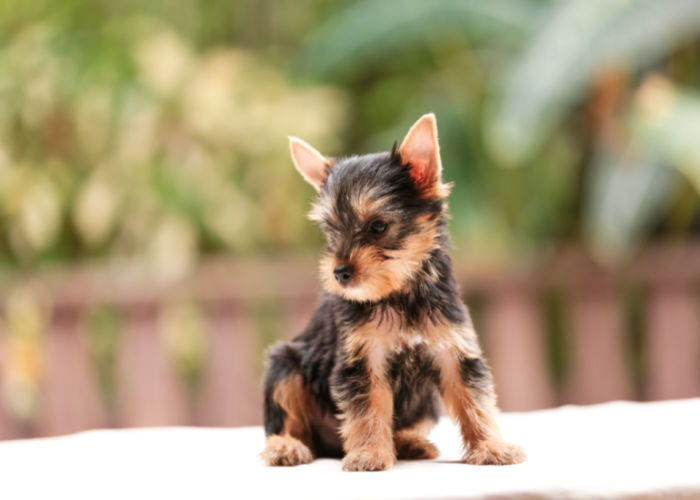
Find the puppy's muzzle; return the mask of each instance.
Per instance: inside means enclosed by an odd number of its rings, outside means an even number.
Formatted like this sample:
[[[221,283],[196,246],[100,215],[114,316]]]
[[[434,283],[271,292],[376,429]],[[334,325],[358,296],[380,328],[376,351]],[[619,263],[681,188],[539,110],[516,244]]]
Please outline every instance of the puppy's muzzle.
[[[353,266],[346,264],[342,264],[335,267],[333,271],[334,276],[336,280],[339,284],[344,286],[348,284],[352,280],[353,274]]]

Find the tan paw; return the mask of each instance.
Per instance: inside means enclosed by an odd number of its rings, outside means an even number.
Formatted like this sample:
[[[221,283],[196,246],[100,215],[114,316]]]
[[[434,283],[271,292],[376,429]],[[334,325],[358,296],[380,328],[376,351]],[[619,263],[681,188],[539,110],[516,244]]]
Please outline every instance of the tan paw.
[[[478,465],[508,465],[523,463],[527,457],[520,446],[501,441],[487,440],[470,447],[466,454],[465,460],[467,464]]]
[[[435,459],[439,454],[438,450],[435,445],[424,438],[417,436],[403,436],[400,438],[395,439],[395,444],[398,458],[404,460]]]
[[[292,466],[310,463],[313,459],[313,455],[310,449],[302,442],[290,436],[271,435],[267,438],[265,450],[261,453],[261,457],[271,466]]]
[[[380,471],[389,469],[393,465],[395,458],[392,450],[386,450],[375,448],[367,448],[365,449],[355,450],[348,453],[343,460],[343,470],[350,471]]]

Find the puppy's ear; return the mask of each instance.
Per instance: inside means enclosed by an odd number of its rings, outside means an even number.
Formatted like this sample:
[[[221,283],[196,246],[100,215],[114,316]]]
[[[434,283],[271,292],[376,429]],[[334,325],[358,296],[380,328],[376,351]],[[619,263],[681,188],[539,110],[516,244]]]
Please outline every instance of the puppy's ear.
[[[422,116],[410,129],[398,150],[401,161],[410,168],[410,176],[423,195],[428,198],[445,198],[449,192],[449,186],[442,184],[442,167],[439,148],[436,119],[433,112]]]
[[[292,159],[296,169],[300,172],[304,179],[312,185],[318,192],[324,183],[333,164],[333,159],[327,158],[301,139],[293,137],[289,137],[290,150]]]

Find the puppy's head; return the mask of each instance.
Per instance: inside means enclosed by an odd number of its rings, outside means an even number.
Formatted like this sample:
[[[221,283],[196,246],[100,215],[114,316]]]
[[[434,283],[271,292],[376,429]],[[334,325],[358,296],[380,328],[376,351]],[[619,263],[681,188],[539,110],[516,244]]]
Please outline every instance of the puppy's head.
[[[405,290],[434,250],[444,242],[445,199],[450,189],[442,181],[435,115],[423,115],[413,126],[399,148],[395,145],[391,152],[336,159],[326,158],[300,139],[290,138],[291,153],[296,167],[305,179],[317,189],[318,197],[310,214],[311,219],[318,222],[327,240],[326,248],[320,264],[321,279],[326,290],[350,300],[363,302],[380,300],[395,292]]]

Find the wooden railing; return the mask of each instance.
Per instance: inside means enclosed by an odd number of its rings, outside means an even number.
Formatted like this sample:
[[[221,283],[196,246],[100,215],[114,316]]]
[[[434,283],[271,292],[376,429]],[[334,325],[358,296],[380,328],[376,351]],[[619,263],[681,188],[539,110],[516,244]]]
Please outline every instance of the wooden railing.
[[[300,258],[269,261],[207,261],[189,277],[169,286],[134,270],[81,269],[6,280],[0,291],[0,439],[59,434],[104,426],[191,425],[230,426],[260,423],[262,358],[265,346],[277,339],[291,337],[303,328],[315,306],[318,290],[315,262]],[[591,403],[616,399],[659,399],[700,396],[700,320],[696,288],[700,281],[700,246],[650,249],[616,272],[603,270],[577,252],[565,253],[526,270],[491,271],[458,264],[458,275],[494,372],[501,407],[505,410],[525,410],[569,403]]]

